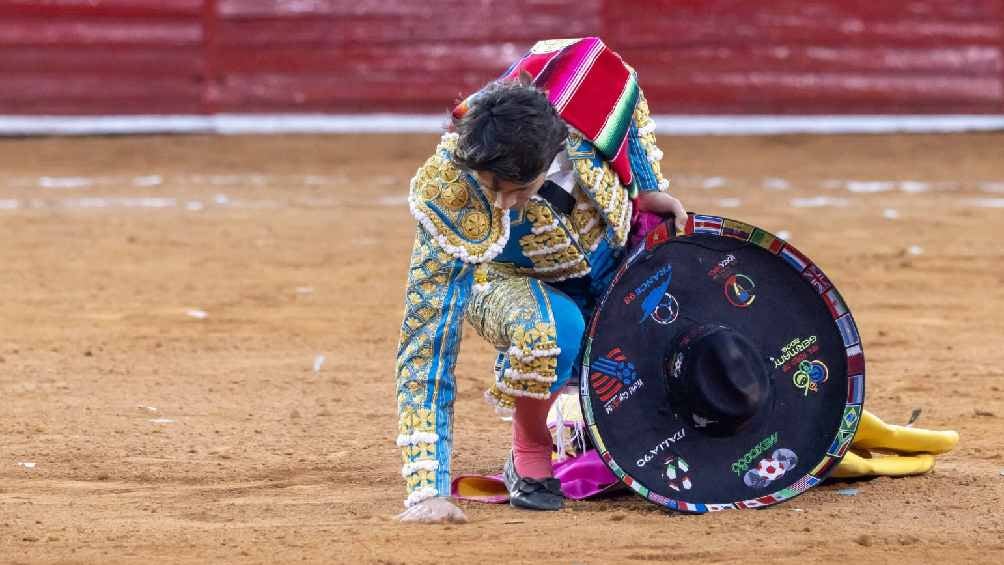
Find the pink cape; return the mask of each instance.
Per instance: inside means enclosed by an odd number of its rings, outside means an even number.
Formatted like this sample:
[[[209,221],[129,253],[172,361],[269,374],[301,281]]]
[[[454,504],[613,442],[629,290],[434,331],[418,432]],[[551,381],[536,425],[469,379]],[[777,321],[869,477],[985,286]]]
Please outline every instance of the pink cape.
[[[561,481],[562,490],[566,498],[577,500],[585,499],[609,490],[621,483],[592,448],[576,457],[566,459],[554,464],[555,477]],[[509,497],[500,473],[492,476],[466,475],[457,477],[452,483],[451,494],[455,498],[487,503],[508,503]]]

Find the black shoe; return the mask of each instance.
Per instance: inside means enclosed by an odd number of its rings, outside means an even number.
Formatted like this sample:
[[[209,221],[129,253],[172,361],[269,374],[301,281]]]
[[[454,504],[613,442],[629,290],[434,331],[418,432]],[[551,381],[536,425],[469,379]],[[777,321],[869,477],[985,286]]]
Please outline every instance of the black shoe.
[[[511,452],[503,468],[503,481],[508,491],[511,505],[515,507],[534,510],[560,510],[563,506],[563,497],[560,480],[553,477],[543,479],[525,478],[520,477],[516,472],[512,453]]]

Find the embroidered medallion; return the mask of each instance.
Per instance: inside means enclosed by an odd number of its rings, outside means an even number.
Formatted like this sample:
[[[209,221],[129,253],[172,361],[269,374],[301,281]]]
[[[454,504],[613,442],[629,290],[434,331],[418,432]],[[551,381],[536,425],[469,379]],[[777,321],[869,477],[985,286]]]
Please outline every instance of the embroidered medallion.
[[[441,190],[437,183],[432,182],[427,184],[422,187],[421,191],[421,195],[423,199],[428,200],[433,200],[439,197],[441,193]]]
[[[478,211],[470,211],[463,216],[461,223],[461,229],[465,236],[475,239],[488,230],[490,221],[488,215]]]
[[[444,179],[444,182],[448,183],[442,190],[440,199],[449,209],[458,210],[464,207],[468,201],[468,189],[461,183],[455,181],[448,181]],[[471,237],[476,237],[479,232],[475,232]]]

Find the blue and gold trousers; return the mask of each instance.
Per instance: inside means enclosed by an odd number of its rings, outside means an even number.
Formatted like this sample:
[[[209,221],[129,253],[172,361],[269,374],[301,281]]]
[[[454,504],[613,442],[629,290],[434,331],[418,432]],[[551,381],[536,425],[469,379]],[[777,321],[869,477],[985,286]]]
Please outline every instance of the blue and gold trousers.
[[[475,285],[466,312],[466,319],[476,331],[499,351],[495,366],[495,381],[484,395],[502,414],[511,411],[516,397],[545,398],[562,389],[571,379],[581,364],[581,347],[586,324],[590,318],[597,298],[605,291],[620,255],[603,244],[590,256],[591,274],[587,276],[555,283],[547,283],[533,277],[489,270],[486,281]]]

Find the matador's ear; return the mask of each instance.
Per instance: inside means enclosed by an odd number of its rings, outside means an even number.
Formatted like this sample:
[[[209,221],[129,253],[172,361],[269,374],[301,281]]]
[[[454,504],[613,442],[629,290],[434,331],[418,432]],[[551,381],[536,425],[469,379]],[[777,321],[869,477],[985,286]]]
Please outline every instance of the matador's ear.
[[[524,86],[528,86],[532,84],[533,80],[533,77],[528,71],[524,70],[520,72],[518,79],[520,85]]]

